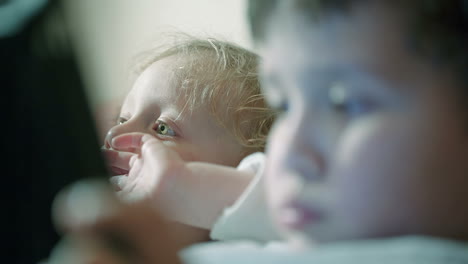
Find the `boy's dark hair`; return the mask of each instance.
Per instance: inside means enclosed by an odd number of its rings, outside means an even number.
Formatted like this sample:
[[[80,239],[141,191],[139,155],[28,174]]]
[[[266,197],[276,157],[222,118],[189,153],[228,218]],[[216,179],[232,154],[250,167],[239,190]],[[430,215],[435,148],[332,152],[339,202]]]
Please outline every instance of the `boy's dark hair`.
[[[312,22],[318,20],[329,12],[347,12],[351,6],[364,2],[382,1],[386,4],[398,7],[408,20],[407,43],[411,50],[429,59],[436,65],[442,65],[451,67],[465,83],[468,83],[468,0],[462,0],[342,0],[291,0],[288,4],[299,13],[305,14]],[[278,0],[249,0],[248,11],[251,32],[256,42],[263,40],[265,36],[266,26],[271,15],[283,2]]]

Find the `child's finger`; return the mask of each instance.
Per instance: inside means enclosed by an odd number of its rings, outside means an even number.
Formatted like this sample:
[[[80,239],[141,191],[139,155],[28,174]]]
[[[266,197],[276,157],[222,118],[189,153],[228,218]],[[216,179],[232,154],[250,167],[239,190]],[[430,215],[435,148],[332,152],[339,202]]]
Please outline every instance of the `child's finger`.
[[[130,168],[132,168],[134,164],[138,158],[138,157],[139,156],[135,155],[133,156],[129,159],[129,163],[128,163]]]
[[[131,149],[140,149],[143,144],[149,139],[154,138],[151,135],[142,133],[138,133],[134,132],[136,133],[128,133],[120,135],[112,139],[111,144],[113,148],[118,149],[123,151],[127,151]]]
[[[137,183],[133,180],[133,182],[131,179],[127,179],[126,183],[123,187],[121,191],[119,191],[119,197],[124,197],[128,195],[129,193],[133,193],[137,187]]]
[[[161,141],[153,137],[147,137],[145,136],[141,138],[141,147],[140,151],[142,156],[147,157],[151,157],[155,159],[166,156],[168,152],[168,150]]]
[[[128,178],[128,176],[124,175],[118,175],[114,176],[109,179],[111,184],[114,188],[115,191],[119,191],[123,189],[127,182]]]
[[[117,191],[117,196],[123,201],[127,203],[136,203],[136,202],[144,200],[146,197],[140,192],[133,190],[132,190],[125,189],[118,192]]]

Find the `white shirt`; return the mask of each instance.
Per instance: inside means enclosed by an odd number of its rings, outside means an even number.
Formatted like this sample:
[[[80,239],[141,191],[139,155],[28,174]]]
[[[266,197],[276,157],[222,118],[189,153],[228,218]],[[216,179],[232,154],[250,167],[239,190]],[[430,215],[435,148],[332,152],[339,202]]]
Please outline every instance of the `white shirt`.
[[[330,243],[311,249],[299,251],[291,249],[286,246],[282,248],[265,247],[251,242],[215,242],[203,243],[189,247],[181,251],[179,255],[185,264],[283,264],[287,263],[302,264],[378,264],[468,264],[468,243],[432,237],[408,236],[390,238],[348,241]]]
[[[274,226],[269,213],[265,195],[264,184],[263,185],[264,178],[265,154],[261,152],[256,152],[246,157],[242,160],[237,168],[239,170],[255,173],[255,176],[241,195],[232,206],[225,208],[222,214],[215,223],[210,233],[210,237],[215,240],[252,240],[258,242],[268,242],[274,240],[280,240],[280,236]]]

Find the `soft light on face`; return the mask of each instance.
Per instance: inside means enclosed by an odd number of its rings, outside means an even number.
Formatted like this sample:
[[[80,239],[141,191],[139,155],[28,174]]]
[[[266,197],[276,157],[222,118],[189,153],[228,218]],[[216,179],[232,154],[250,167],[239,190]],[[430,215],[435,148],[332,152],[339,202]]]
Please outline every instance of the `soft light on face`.
[[[176,151],[185,161],[201,161],[232,166],[236,166],[240,161],[243,148],[231,134],[217,122],[209,110],[209,106],[201,106],[190,111],[186,109],[185,96],[180,96],[181,90],[178,85],[174,71],[183,61],[175,57],[169,57],[153,63],[137,79],[134,86],[127,96],[122,107],[117,126],[113,127],[109,132],[108,139],[124,133],[139,132],[150,134],[161,141],[168,147]]]
[[[284,111],[276,123],[269,139],[267,173],[267,189],[273,215],[278,225],[291,240],[300,237],[321,241],[352,239],[411,234],[454,236],[467,231],[468,211],[464,191],[468,185],[467,154],[467,131],[453,93],[457,84],[447,72],[425,63],[411,53],[404,43],[403,27],[394,21],[405,21],[393,9],[376,4],[356,7],[347,14],[332,14],[315,25],[291,10],[285,10],[272,19],[265,43],[261,49],[264,60],[261,70],[264,77],[263,85],[270,104]]]

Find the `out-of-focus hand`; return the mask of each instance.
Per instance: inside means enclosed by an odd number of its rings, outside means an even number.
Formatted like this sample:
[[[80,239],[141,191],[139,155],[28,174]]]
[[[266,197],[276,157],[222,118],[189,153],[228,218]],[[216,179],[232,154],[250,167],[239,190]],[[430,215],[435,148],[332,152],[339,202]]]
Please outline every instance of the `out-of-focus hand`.
[[[180,248],[174,243],[170,235],[171,229],[152,207],[143,201],[130,204],[122,204],[116,197],[107,184],[100,182],[81,181],[64,190],[58,195],[54,204],[54,221],[58,230],[63,232],[66,236],[55,248],[47,261],[48,264],[70,263],[75,264],[87,264],[96,263],[109,264],[132,263],[164,263],[173,264],[180,263],[176,253]]]

